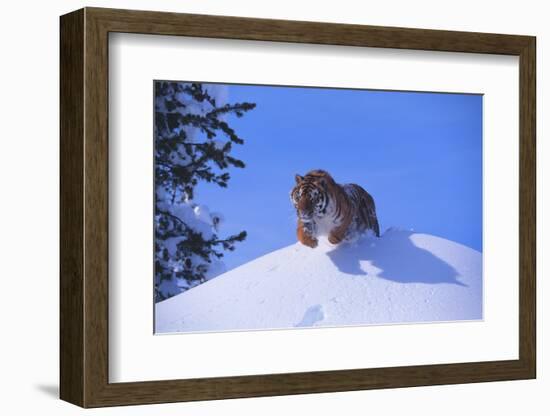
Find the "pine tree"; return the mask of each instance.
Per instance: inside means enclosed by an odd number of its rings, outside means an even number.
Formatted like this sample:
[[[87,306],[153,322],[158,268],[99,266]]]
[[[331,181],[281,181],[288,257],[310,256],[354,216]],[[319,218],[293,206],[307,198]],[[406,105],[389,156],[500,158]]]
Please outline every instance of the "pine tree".
[[[224,238],[217,236],[222,219],[220,214],[212,213],[204,206],[195,201],[195,188],[201,180],[226,188],[230,179],[228,167],[245,168],[244,162],[231,156],[232,146],[245,143],[225,121],[230,114],[239,117],[256,106],[252,103],[220,104],[220,94],[224,87],[209,84],[157,81],[155,87],[155,299],[160,301],[197,285],[213,277],[223,270],[223,250],[235,250],[235,244],[246,239],[246,231]]]

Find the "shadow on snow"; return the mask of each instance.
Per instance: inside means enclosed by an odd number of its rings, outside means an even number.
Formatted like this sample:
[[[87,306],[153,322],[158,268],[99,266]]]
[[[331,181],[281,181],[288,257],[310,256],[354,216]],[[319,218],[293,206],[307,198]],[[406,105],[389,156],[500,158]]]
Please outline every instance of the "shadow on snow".
[[[431,284],[448,283],[463,286],[468,286],[457,279],[459,274],[453,267],[430,252],[414,245],[410,237],[415,232],[403,231],[393,231],[378,238],[373,238],[359,243],[355,246],[343,245],[327,253],[330,258],[340,272],[352,275],[368,275],[361,267],[360,261],[369,262],[375,267],[382,270],[377,274],[377,277],[400,283],[424,283]]]

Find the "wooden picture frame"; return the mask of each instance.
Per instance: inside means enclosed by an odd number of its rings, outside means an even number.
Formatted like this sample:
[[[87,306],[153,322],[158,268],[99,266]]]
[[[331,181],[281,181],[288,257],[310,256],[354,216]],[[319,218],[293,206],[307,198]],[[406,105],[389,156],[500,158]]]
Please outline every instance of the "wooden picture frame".
[[[306,22],[91,8],[86,8],[62,16],[60,22],[61,105],[60,252],[60,395],[62,399],[83,407],[91,407],[344,391],[536,378],[536,372],[536,233],[535,64],[536,42],[535,37]],[[519,193],[520,206],[519,331],[519,360],[514,360],[312,372],[123,383],[109,383],[108,372],[108,72],[108,36],[110,32],[305,43],[492,54],[514,55],[519,57],[520,180]]]

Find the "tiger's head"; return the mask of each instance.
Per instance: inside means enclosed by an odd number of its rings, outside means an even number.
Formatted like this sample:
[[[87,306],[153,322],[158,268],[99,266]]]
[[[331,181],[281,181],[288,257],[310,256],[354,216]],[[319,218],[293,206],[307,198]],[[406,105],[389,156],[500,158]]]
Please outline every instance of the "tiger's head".
[[[302,222],[307,223],[312,221],[316,218],[320,218],[326,215],[327,209],[329,202],[330,190],[335,183],[330,174],[322,170],[315,170],[308,172],[305,176],[295,175],[296,184],[291,192],[291,200],[297,212],[298,217]]]

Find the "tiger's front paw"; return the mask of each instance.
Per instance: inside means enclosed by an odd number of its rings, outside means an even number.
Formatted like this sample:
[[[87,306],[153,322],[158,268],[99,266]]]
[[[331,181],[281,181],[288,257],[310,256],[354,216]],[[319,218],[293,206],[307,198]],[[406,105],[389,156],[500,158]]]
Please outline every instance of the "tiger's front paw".
[[[311,248],[314,248],[318,246],[318,240],[315,238],[309,237],[303,238],[301,242],[305,245]]]
[[[330,233],[328,239],[328,240],[331,244],[336,245],[342,242],[343,239],[344,238],[339,235],[334,233]]]
[[[315,248],[318,244],[318,240],[314,237],[312,237],[308,231],[303,227],[299,226],[297,232],[297,236],[299,241],[303,244],[311,248]]]

